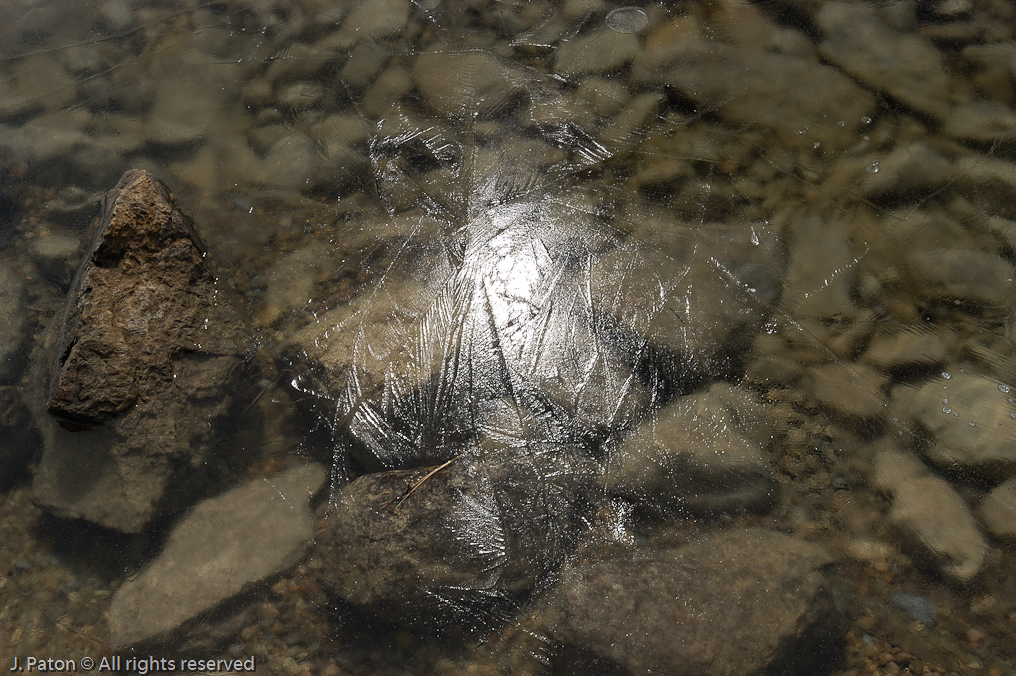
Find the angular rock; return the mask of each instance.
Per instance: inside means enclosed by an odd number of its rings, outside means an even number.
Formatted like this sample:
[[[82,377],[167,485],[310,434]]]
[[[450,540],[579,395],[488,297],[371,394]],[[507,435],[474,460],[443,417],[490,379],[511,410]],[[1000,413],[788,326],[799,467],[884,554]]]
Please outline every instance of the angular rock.
[[[775,303],[780,291],[779,278],[783,268],[783,255],[778,238],[762,224],[692,226],[650,218],[624,245],[593,261],[590,273],[590,289],[593,311],[605,334],[613,336],[620,353],[630,360],[640,377],[672,386],[706,375],[715,376],[729,371]]]
[[[714,109],[722,119],[740,125],[757,125],[774,130],[782,143],[795,147],[812,147],[815,143],[834,149],[845,147],[855,142],[855,132],[862,118],[874,112],[875,102],[871,95],[855,85],[849,78],[829,67],[807,60],[764,51],[752,50],[701,39],[684,39],[663,43],[654,49],[645,49],[633,66],[633,77],[636,81],[655,85],[669,84],[700,104]]]
[[[977,508],[976,513],[981,524],[993,535],[1010,540],[1016,540],[1016,478],[1007,481],[994,488],[980,503]]]
[[[27,311],[27,294],[20,274],[0,259],[0,317],[5,318],[0,324],[0,384],[13,383],[20,374],[25,362],[25,346],[28,335],[29,318]]]
[[[988,552],[988,545],[981,533],[971,511],[960,495],[944,480],[931,474],[921,462],[910,454],[891,449],[884,449],[875,458],[872,470],[873,484],[880,490],[892,496],[892,506],[888,518],[898,531],[905,553],[936,568],[950,580],[963,584],[970,582],[981,570]]]
[[[553,594],[545,620],[551,642],[563,648],[555,657],[555,674],[622,673],[638,676],[665,673],[674,676],[747,676],[763,673],[817,673],[829,645],[840,629],[841,615],[834,604],[823,569],[833,558],[819,546],[760,528],[713,533],[679,549],[656,551],[637,550],[603,562],[564,570],[560,589]]]
[[[629,499],[646,511],[668,513],[682,508],[695,512],[723,512],[743,510],[765,510],[777,500],[778,483],[761,447],[745,437],[735,424],[733,415],[729,411],[733,388],[724,383],[718,383],[705,392],[683,397],[659,411],[657,415],[645,422],[611,451],[603,481],[608,492]]]
[[[929,41],[916,35],[901,33],[887,26],[872,6],[831,1],[822,4],[815,16],[815,21],[824,36],[819,48],[820,54],[868,86],[885,93],[907,106],[939,120],[946,118],[952,108],[950,100],[950,82],[939,53]]]
[[[320,465],[310,464],[292,468],[274,476],[254,480],[197,505],[172,531],[162,553],[138,575],[127,580],[112,597],[109,613],[110,642],[114,650],[140,645],[172,645],[184,640],[187,632],[203,632],[202,617],[228,600],[283,572],[297,563],[312,540],[314,519],[308,508],[309,499],[322,487],[327,474]]]
[[[204,252],[189,219],[176,209],[165,186],[145,171],[132,170],[106,195],[100,227],[72,286],[62,324],[53,322],[47,341],[50,351],[37,363],[35,381],[45,393],[45,408],[33,410],[45,440],[45,452],[34,477],[35,499],[58,515],[83,518],[120,530],[134,533],[169,506],[180,506],[211,477],[209,470],[239,399],[251,338],[245,322],[204,261]],[[50,413],[73,423],[60,426]],[[83,426],[93,429],[75,434]]]
[[[552,445],[530,449],[513,449],[496,459],[476,459],[465,456],[439,467],[364,475],[336,493],[319,531],[314,557],[325,563],[319,574],[322,585],[339,597],[391,622],[432,630],[457,623],[470,627],[490,625],[523,594],[545,582],[572,547],[580,505],[592,479],[590,467],[567,446]]]
[[[896,388],[893,392],[894,403],[899,414],[918,423],[933,439],[924,452],[931,461],[947,470],[964,472],[999,480],[1003,480],[1016,475],[1016,406],[1009,386],[989,378],[962,371],[949,371],[916,388]]]

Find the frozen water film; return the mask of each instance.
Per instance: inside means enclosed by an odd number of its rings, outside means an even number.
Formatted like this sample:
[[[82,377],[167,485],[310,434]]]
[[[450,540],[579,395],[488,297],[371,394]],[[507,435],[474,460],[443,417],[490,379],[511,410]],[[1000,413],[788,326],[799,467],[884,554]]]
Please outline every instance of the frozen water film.
[[[715,0],[628,4],[605,0],[13,0],[0,6],[0,478],[0,656],[11,659],[143,658],[219,660],[222,673],[251,658],[269,674],[717,674],[1007,674],[1016,658],[1016,408],[1011,390],[1016,262],[1016,10],[1004,0]]]

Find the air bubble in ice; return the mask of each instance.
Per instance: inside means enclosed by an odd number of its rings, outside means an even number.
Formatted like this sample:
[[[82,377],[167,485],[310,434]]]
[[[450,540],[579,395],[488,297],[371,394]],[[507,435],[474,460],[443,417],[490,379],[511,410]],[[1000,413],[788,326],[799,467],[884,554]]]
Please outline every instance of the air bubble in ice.
[[[942,408],[943,413],[948,414],[952,412],[951,408],[947,407],[943,407],[943,410]]]
[[[622,7],[612,11],[607,14],[605,21],[608,27],[617,32],[622,33],[636,33],[646,28],[649,22],[649,17],[646,11],[637,7]]]
[[[1010,418],[1015,419],[1016,419],[1016,412],[1010,412],[1009,414]]]
[[[949,402],[950,401],[946,398],[945,397],[942,401],[943,404],[948,404]]]
[[[944,379],[949,379],[951,378],[951,374],[948,372],[942,372],[942,374],[941,374]]]
[[[1011,390],[1010,386],[1003,384],[999,384],[998,388],[1000,392],[1008,394]]]
[[[871,174],[875,174],[880,171],[879,160],[876,159],[871,161],[866,167],[866,171]]]

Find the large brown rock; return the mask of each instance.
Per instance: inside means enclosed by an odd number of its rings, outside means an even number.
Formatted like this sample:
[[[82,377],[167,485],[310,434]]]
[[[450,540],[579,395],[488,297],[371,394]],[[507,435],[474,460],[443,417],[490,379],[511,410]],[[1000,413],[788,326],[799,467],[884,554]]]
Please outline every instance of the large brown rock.
[[[148,172],[132,170],[105,196],[99,229],[72,286],[58,336],[53,326],[45,340],[51,350],[37,363],[36,385],[46,389],[45,404],[35,411],[46,445],[34,482],[35,500],[59,515],[84,518],[126,532],[138,531],[164,508],[182,505],[211,478],[207,469],[241,394],[237,386],[251,347],[250,335],[239,312],[206,265],[203,248],[189,219],[176,208],[166,187]],[[55,369],[47,387],[43,383],[54,365]],[[73,424],[57,424],[53,415]]]
[[[500,459],[459,458],[446,466],[368,474],[359,478],[337,492],[318,532],[315,558],[323,563],[318,576],[324,587],[339,597],[391,622],[432,629],[458,624],[473,627],[494,623],[518,596],[545,582],[570,550],[576,536],[580,506],[592,480],[592,467],[565,445],[547,445],[539,448],[510,450]]]

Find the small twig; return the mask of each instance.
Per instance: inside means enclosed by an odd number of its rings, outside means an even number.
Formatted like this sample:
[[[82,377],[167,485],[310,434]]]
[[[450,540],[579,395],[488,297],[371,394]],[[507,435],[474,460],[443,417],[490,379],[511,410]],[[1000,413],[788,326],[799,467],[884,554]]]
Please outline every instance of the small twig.
[[[398,501],[393,509],[393,512],[407,498],[421,486],[426,481],[438,472],[446,467],[456,460],[459,456],[456,456],[433,469],[409,488],[407,492],[398,498]]]

